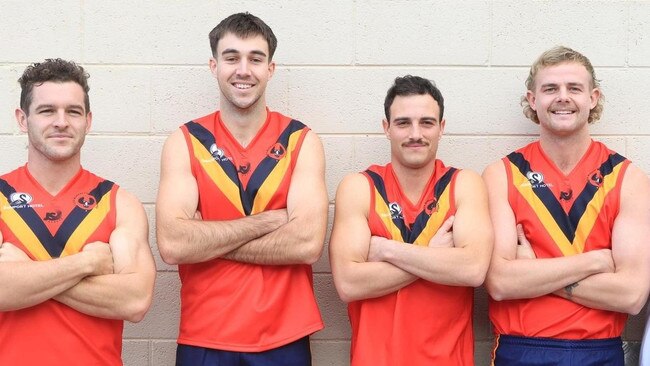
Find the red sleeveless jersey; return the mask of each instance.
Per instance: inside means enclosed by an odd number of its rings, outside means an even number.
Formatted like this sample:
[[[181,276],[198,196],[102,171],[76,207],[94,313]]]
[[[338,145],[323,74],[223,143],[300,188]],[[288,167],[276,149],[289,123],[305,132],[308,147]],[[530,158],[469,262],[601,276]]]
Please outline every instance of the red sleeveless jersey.
[[[348,309],[352,329],[351,366],[439,365],[473,365],[473,331],[472,326],[473,288],[442,285],[420,279],[393,293],[380,297],[351,302]],[[443,222],[456,211],[454,187],[458,169],[444,166],[441,161],[436,160],[434,173],[427,184],[419,202],[412,204],[401,190],[391,165],[383,166],[372,166],[364,172],[369,182],[371,196],[369,214],[369,226],[372,235],[412,244],[426,246]]]
[[[597,249],[611,249],[612,230],[619,208],[620,193],[623,176],[630,162],[622,156],[608,149],[604,144],[592,141],[588,151],[570,174],[566,177],[546,155],[537,141],[503,158],[508,180],[508,199],[518,225],[522,224],[527,238],[531,244],[538,259],[573,255]],[[566,339],[592,339],[616,337],[621,335],[627,316],[621,313],[590,308],[550,294],[532,299],[507,300],[498,302],[490,300],[490,317],[497,334]]]
[[[0,177],[0,227],[4,242],[9,242],[21,249],[33,260],[43,261],[75,254],[81,251],[85,244],[96,241],[108,242],[115,227],[116,214],[115,203],[118,186],[83,169],[55,196],[50,195],[28,172],[24,166]],[[40,304],[15,311],[0,312],[0,365],[122,365],[121,357],[123,321],[100,318],[84,314],[54,300],[48,300]]]
[[[311,265],[257,265],[221,259],[215,259],[201,263],[178,265],[181,282],[181,322],[178,343],[224,350],[247,352],[264,351],[284,345],[321,329],[323,325],[313,292]],[[190,153],[192,173],[197,181],[199,193],[198,209],[204,220],[231,220],[269,210],[285,208],[292,173],[298,158],[301,146],[308,129],[303,123],[268,110],[268,117],[256,136],[246,148],[241,147],[224,125],[217,112],[181,126]]]

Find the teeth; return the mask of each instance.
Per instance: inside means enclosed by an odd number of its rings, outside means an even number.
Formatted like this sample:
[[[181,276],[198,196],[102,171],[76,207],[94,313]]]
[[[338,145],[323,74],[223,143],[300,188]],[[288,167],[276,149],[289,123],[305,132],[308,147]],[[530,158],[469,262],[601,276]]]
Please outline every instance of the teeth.
[[[247,84],[241,84],[237,83],[233,85],[235,86],[235,87],[239,89],[248,89],[252,87],[251,85]]]
[[[565,115],[570,114],[574,113],[572,112],[574,111],[554,111],[551,113]]]

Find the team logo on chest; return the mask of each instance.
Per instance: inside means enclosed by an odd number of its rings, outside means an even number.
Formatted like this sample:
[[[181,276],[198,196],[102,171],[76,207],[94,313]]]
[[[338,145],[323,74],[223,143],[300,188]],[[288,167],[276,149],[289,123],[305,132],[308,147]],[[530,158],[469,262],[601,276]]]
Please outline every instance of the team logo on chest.
[[[544,175],[540,172],[533,171],[529,171],[526,173],[526,177],[528,181],[533,189],[540,188],[550,187],[553,185],[545,183],[544,180]]]
[[[430,216],[433,213],[438,211],[438,203],[436,198],[434,196],[434,198],[428,201],[425,205],[425,213]]]
[[[267,153],[268,156],[276,160],[280,160],[286,153],[286,148],[280,143],[275,143],[274,145],[270,147],[269,151]]]
[[[33,198],[29,193],[19,192],[15,192],[10,195],[9,200],[10,206],[13,208],[23,208],[28,207],[29,203],[32,202]]]
[[[602,174],[598,168],[591,173],[589,175],[589,183],[596,187],[600,187],[602,184],[604,179]]]
[[[62,215],[62,211],[60,210],[53,210],[55,211],[47,212],[43,218],[44,221],[50,221],[55,222],[61,220]]]
[[[216,144],[212,144],[209,149],[209,151],[215,161],[219,162],[223,162],[228,160],[223,149],[219,148]]]
[[[403,215],[401,206],[396,202],[392,202],[388,204],[392,220],[398,220],[403,219]]]
[[[77,195],[74,199],[75,205],[80,208],[84,210],[89,211],[93,209],[97,204],[97,200],[91,195],[86,193],[84,193]]]

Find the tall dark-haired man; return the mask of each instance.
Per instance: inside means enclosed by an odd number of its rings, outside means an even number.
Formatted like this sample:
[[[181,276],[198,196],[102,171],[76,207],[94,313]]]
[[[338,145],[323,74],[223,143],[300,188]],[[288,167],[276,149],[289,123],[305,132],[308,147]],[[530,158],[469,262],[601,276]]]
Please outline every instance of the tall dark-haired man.
[[[0,325],[0,365],[121,365],[123,319],[136,322],[142,319],[151,302],[155,275],[155,269],[148,242],[148,224],[142,205],[135,197],[112,182],[97,176],[80,167],[80,152],[92,120],[88,92],[87,75],[83,68],[73,63],[59,59],[51,59],[28,66],[19,80],[22,89],[20,107],[15,113],[20,129],[28,135],[28,151],[27,164],[0,177]]]
[[[495,233],[494,252],[486,284],[491,297],[490,316],[496,334],[495,365],[624,365],[621,337],[628,313],[637,314],[645,303],[650,287],[650,248],[647,244],[650,232],[650,184],[646,175],[627,159],[591,138],[588,126],[600,118],[602,111],[601,91],[591,61],[581,53],[565,47],[555,47],[543,53],[532,66],[526,83],[527,91],[522,101],[525,115],[540,126],[540,138],[486,168],[484,178],[488,187],[491,217]]]
[[[488,267],[492,244],[492,231],[489,219],[486,190],[479,175],[471,171],[448,167],[435,157],[445,127],[443,98],[439,90],[428,80],[414,76],[398,77],[386,96],[383,127],[391,146],[391,162],[384,166],[373,165],[364,172],[347,176],[338,187],[334,224],[330,245],[330,255],[335,284],[341,299],[347,302],[352,329],[351,365],[355,366],[430,365],[473,365],[472,309],[474,288],[482,283]]]
[[[319,138],[301,122],[271,111],[266,107],[265,88],[276,67],[272,59],[277,43],[273,31],[261,20],[247,12],[227,16],[209,35],[213,55],[208,65],[220,86],[219,111],[186,123],[169,137],[163,149],[161,179],[157,207],[158,243],[162,257],[167,263],[178,264],[182,283],[180,333],[178,338],[177,365],[311,365],[309,335],[324,326],[313,294],[311,266],[321,255],[327,217],[327,198],[324,180],[324,154]]]

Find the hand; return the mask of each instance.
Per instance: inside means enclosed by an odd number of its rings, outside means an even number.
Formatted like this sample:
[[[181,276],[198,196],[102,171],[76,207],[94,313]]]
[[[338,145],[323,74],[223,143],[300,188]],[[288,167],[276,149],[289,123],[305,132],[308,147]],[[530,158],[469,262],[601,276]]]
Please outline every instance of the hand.
[[[0,262],[12,262],[27,261],[31,261],[31,258],[27,254],[17,247],[11,243],[7,242],[0,244]]]
[[[82,250],[82,253],[88,256],[92,264],[93,271],[92,271],[91,275],[100,275],[113,274],[114,272],[112,253],[109,244],[102,242],[93,242],[85,245]]]
[[[453,236],[453,224],[455,217],[453,215],[446,219],[443,223],[432,238],[430,240],[427,247],[454,247]]]
[[[523,227],[520,223],[516,226],[518,242],[517,248],[516,259],[536,259],[536,255],[530,243],[527,239],[524,232]]]
[[[378,262],[383,261],[383,249],[386,244],[388,244],[388,239],[378,236],[372,236],[370,240],[367,262]]]

